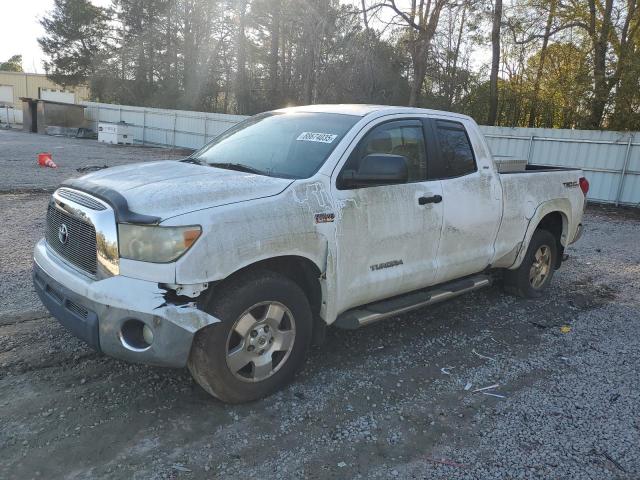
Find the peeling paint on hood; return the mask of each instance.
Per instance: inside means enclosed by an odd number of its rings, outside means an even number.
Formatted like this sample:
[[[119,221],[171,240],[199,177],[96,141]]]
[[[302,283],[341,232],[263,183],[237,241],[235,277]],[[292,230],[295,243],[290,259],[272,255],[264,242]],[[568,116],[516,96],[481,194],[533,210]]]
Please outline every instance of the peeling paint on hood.
[[[117,191],[125,197],[131,210],[137,213],[156,216],[163,219],[198,210],[276,195],[285,190],[294,180],[264,176],[174,161],[159,161],[120,166],[107,169],[92,173],[81,178]]]

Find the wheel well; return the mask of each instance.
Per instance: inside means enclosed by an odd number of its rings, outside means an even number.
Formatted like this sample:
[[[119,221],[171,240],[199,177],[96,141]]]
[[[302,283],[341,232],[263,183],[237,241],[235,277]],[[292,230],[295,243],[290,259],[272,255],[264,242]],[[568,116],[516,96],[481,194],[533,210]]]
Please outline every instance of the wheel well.
[[[312,261],[304,257],[296,256],[281,256],[262,260],[244,267],[222,281],[224,282],[242,273],[253,270],[262,270],[266,269],[278,273],[287,277],[299,285],[305,293],[309,301],[314,317],[318,316],[320,310],[322,299],[322,294],[320,282],[321,271]]]
[[[558,254],[558,258],[556,260],[556,269],[560,267],[564,251],[564,247],[562,244],[562,240],[565,222],[563,214],[559,210],[548,214],[543,217],[537,227],[537,229],[542,229],[548,231],[555,236]]]

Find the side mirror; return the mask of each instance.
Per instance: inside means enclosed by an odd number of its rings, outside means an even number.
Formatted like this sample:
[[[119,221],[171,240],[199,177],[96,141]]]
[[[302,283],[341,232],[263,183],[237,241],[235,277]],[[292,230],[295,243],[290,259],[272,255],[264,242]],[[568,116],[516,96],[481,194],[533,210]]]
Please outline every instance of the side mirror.
[[[375,153],[362,158],[358,170],[345,170],[342,175],[341,182],[344,187],[361,187],[383,185],[405,183],[408,181],[408,162],[406,157],[399,155]]]

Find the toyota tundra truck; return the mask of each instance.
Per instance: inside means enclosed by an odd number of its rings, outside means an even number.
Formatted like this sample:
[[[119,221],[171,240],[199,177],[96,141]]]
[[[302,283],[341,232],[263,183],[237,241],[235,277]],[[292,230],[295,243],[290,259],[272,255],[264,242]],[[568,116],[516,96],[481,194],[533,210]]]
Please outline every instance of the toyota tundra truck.
[[[362,105],[319,105],[283,109],[260,114],[239,123],[186,159],[133,164],[110,168],[64,182],[53,194],[48,205],[45,237],[35,245],[33,276],[35,288],[44,305],[64,326],[96,350],[124,360],[171,367],[188,367],[193,377],[206,391],[225,402],[247,402],[267,395],[289,383],[313,342],[320,342],[329,324],[351,330],[481,288],[499,279],[507,291],[523,297],[543,296],[562,261],[565,248],[580,237],[588,182],[577,169],[532,165],[500,172],[485,140],[473,119],[459,114],[414,108]]]

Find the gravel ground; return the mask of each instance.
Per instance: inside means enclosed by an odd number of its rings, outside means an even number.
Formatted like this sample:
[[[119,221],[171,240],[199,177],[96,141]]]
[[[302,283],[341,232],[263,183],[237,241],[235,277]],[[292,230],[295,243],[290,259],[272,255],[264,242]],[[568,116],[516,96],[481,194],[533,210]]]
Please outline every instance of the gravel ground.
[[[5,237],[0,237],[0,324],[13,318],[32,318],[45,311],[32,289],[30,276],[32,251],[35,242],[44,236],[44,218],[49,195],[64,179],[83,175],[75,169],[90,165],[105,165],[112,166],[126,163],[181,158],[188,154],[187,150],[106,145],[93,140],[67,138],[25,133],[14,130],[0,130],[0,210],[3,214],[5,231],[12,232],[13,238],[20,241],[11,242]],[[57,169],[39,167],[36,161],[38,152],[52,152],[54,161],[59,165]]]
[[[92,352],[48,316],[20,318],[21,309],[34,308],[28,278],[31,250],[7,247],[36,239],[47,195],[0,195],[9,227],[1,230],[2,307],[6,312],[0,329],[0,478],[342,478],[488,479],[492,478],[639,479],[640,471],[640,215],[617,209],[590,209],[585,218],[586,233],[579,243],[569,249],[570,258],[557,274],[546,298],[527,302],[504,294],[497,286],[356,331],[330,330],[326,344],[312,352],[304,369],[291,386],[264,400],[241,406],[224,405],[207,396],[191,379],[188,372],[127,364]],[[473,392],[497,384],[496,388]]]
[[[0,130],[0,193],[13,192],[29,192],[42,190],[51,191],[65,179],[82,175],[76,169],[88,166],[113,166],[127,163],[178,158],[188,155],[189,151],[182,149],[151,148],[139,146],[116,146],[100,143],[95,140],[69,138],[27,133],[16,130]],[[53,161],[58,165],[57,169],[39,167],[37,163],[37,155],[42,152],[52,153]]]

